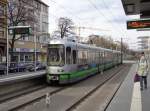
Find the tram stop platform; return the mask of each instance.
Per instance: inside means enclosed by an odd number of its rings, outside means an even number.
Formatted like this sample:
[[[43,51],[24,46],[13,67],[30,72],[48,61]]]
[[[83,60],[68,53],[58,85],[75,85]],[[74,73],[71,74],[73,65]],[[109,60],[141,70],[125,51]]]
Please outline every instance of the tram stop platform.
[[[140,83],[138,82],[134,83],[134,76],[136,72],[137,68],[137,63],[134,63],[131,68],[128,75],[127,76],[122,84],[120,88],[108,106],[106,111],[150,111],[150,73],[148,74],[147,81],[148,82],[147,85],[147,89],[145,89],[141,91],[140,88]]]
[[[31,79],[41,77],[45,75],[45,70],[41,70],[43,71],[30,72],[26,72],[16,73],[10,73],[7,75],[1,75],[0,78],[0,85],[6,84],[10,82],[14,82],[18,81]]]

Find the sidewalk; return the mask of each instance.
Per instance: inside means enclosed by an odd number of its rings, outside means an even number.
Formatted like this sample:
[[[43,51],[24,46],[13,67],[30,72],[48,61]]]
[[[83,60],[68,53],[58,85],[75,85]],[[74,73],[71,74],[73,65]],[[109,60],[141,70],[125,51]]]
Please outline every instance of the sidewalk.
[[[140,84],[138,83],[134,83],[133,79],[136,72],[137,66],[137,64],[133,64],[133,66],[132,66],[128,75],[125,79],[122,85],[116,95],[111,102],[106,111],[150,111],[150,73],[149,75],[147,79],[148,79],[148,89],[146,90],[141,91],[140,88]]]
[[[148,85],[148,89],[147,90],[143,90],[141,93],[142,105],[142,111],[150,111],[150,72],[147,79]]]

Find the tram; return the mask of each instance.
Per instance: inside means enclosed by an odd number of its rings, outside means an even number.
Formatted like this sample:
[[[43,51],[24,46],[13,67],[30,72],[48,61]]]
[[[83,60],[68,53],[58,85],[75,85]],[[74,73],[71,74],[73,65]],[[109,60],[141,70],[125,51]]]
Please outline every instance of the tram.
[[[47,51],[48,49],[47,60],[47,70],[46,68],[47,83],[50,83],[48,84],[55,82],[59,84],[64,84],[76,82],[87,77],[103,71],[110,68],[120,64],[122,63],[121,58],[121,52],[104,48],[98,47],[92,45],[79,43],[74,40],[62,39],[54,39],[53,41],[52,39],[48,45]]]

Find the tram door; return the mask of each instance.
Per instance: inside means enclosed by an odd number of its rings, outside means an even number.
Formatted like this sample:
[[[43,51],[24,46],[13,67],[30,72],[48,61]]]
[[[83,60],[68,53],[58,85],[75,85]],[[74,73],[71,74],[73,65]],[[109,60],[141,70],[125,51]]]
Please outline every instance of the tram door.
[[[98,60],[98,72],[100,72],[101,62],[101,52],[98,52],[99,55]]]
[[[99,53],[99,72],[103,71],[103,58],[104,60],[103,56],[103,52],[101,50]]]
[[[66,64],[69,64],[67,65],[72,64],[71,55],[71,47],[67,47],[66,50]]]
[[[73,50],[72,53],[73,60],[73,64],[76,64],[77,59],[76,55],[77,57],[76,50]]]

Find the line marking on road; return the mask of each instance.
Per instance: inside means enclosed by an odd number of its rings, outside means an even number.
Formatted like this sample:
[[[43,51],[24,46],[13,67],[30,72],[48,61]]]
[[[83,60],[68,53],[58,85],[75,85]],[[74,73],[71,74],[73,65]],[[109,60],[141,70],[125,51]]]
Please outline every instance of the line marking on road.
[[[141,82],[137,82],[135,83],[134,84],[134,85],[132,97],[131,106],[130,111],[142,111],[142,107],[141,96],[140,83]]]

